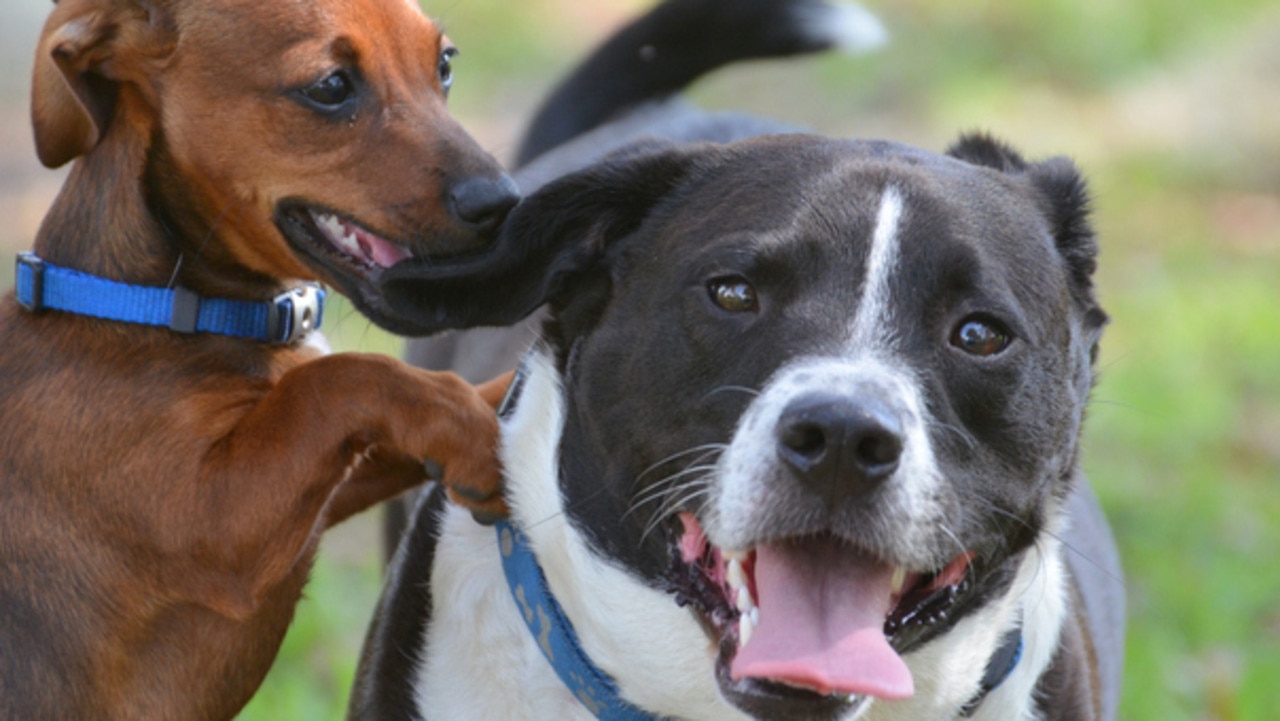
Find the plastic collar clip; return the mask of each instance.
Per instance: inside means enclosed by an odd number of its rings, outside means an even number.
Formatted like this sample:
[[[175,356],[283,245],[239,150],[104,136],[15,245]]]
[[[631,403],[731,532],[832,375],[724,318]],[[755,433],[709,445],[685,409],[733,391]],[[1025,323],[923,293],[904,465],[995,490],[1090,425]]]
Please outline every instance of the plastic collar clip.
[[[43,308],[43,292],[45,264],[41,258],[30,252],[18,253],[17,261],[18,269],[16,275],[20,283],[22,276],[21,267],[30,268],[30,292],[25,300],[22,293],[16,293],[17,301],[21,307],[30,312],[37,312]]]
[[[268,316],[268,334],[276,343],[290,344],[304,337],[319,326],[321,321],[323,295],[319,285],[315,283],[307,283],[275,296],[271,302],[271,310]]]

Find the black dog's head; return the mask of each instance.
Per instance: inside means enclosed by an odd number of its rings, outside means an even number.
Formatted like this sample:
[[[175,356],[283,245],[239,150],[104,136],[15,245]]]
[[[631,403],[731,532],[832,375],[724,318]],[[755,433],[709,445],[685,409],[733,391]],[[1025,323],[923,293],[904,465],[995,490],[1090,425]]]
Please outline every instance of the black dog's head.
[[[757,718],[835,719],[865,696],[910,696],[913,677],[900,657],[922,647],[1008,589],[1020,560],[1053,516],[1076,471],[1079,427],[1090,387],[1092,355],[1105,317],[1090,285],[1096,254],[1081,178],[1065,159],[1029,164],[1010,149],[983,137],[965,138],[945,157],[893,144],[778,135],[731,145],[653,148],[624,155],[549,185],[516,209],[503,242],[522,244],[534,266],[492,278],[491,293],[530,304],[550,295],[554,314],[546,332],[564,388],[564,426],[559,439],[559,485],[568,515],[594,548],[691,607],[720,651],[715,673],[724,698]]]

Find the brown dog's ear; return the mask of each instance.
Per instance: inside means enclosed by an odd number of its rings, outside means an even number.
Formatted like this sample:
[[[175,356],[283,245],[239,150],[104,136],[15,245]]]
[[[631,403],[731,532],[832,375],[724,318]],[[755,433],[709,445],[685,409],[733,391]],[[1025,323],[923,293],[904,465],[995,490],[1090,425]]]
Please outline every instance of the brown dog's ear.
[[[608,250],[636,231],[654,208],[684,183],[693,170],[717,155],[717,146],[687,146],[677,148],[649,143],[613,154],[597,164],[555,180],[525,199],[508,217],[498,243],[482,257],[453,263],[419,261],[402,263],[383,273],[383,296],[401,315],[414,319],[423,335],[451,328],[506,325],[517,322],[564,291],[572,279],[605,263]]]
[[[36,53],[32,91],[32,118],[38,157],[48,167],[58,167],[93,149],[105,134],[114,112],[120,83],[137,71],[143,45],[154,43],[157,28],[163,27],[158,7],[152,4],[117,0],[61,0],[46,22]],[[156,50],[151,45],[145,54],[153,54]]]

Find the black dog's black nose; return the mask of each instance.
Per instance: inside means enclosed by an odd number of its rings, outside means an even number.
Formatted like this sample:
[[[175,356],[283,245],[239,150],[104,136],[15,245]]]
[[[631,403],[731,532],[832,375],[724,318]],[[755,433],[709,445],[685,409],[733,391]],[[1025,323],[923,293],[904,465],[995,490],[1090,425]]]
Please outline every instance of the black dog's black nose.
[[[448,192],[448,206],[455,219],[472,231],[484,235],[490,234],[499,227],[521,198],[518,188],[509,176],[503,174],[496,177],[471,177],[450,185]]]
[[[852,398],[827,394],[813,394],[801,397],[791,402],[782,413],[777,428],[779,457],[793,471],[800,482],[832,506],[844,499],[871,491],[892,475],[897,468],[904,447],[904,432],[900,416],[878,400],[863,398]]]

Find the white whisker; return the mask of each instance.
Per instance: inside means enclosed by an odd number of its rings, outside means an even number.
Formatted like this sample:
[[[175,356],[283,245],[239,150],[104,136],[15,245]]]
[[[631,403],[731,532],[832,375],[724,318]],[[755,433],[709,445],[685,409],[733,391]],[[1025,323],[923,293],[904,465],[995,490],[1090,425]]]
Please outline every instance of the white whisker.
[[[663,465],[673,462],[678,459],[691,454],[705,451],[708,452],[719,452],[727,448],[727,444],[719,443],[708,443],[683,450],[672,454],[652,464],[640,473],[633,482],[633,488],[641,482],[647,475]]]

